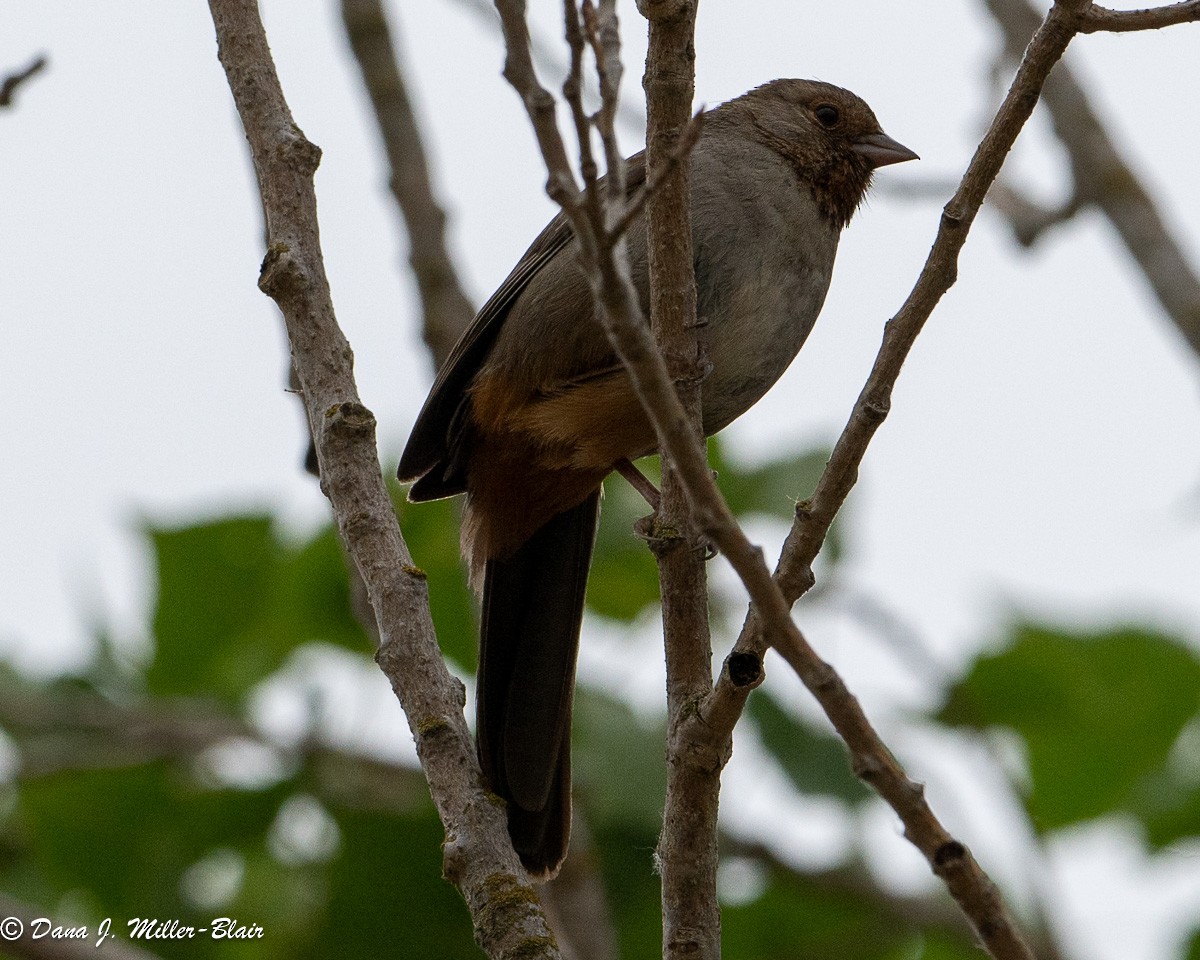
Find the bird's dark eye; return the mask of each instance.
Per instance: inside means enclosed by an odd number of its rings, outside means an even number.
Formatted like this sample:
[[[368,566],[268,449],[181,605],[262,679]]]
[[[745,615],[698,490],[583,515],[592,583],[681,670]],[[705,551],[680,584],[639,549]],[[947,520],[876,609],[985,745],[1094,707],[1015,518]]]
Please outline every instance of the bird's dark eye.
[[[836,125],[840,119],[840,113],[838,109],[832,105],[824,104],[815,108],[814,113],[817,120],[826,128],[830,128]]]

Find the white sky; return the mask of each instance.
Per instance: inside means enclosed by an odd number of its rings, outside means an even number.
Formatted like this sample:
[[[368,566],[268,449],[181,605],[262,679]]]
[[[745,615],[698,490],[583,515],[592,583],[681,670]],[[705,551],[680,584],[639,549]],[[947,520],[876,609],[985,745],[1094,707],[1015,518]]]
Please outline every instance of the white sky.
[[[89,625],[101,620],[136,634],[149,604],[149,565],[137,526],[267,505],[302,530],[324,518],[324,500],[299,465],[302,447],[298,406],[283,390],[286,350],[273,305],[254,287],[261,250],[259,209],[240,129],[218,64],[206,5],[132,0],[100,5],[47,0],[0,6],[0,72],[46,50],[52,63],[0,117],[0,439],[0,653],[31,669],[51,671],[84,658]],[[961,663],[1013,610],[1098,625],[1122,618],[1149,620],[1200,638],[1200,473],[1197,359],[1184,350],[1105,223],[1090,215],[1052,235],[1030,256],[1016,251],[997,221],[983,215],[962,256],[960,279],[919,340],[851,502],[852,582],[895,610],[946,663]],[[882,171],[879,180],[960,175],[994,96],[987,75],[995,38],[979,4],[889,4],[707,3],[700,8],[697,101],[715,103],[775,76],[813,76],[850,87],[871,103],[887,131],[922,154],[922,162]],[[362,398],[375,411],[390,469],[431,376],[415,328],[413,290],[381,159],[333,2],[262,0],[274,52],[298,124],[326,152],[317,179],[323,242],[339,317],[354,347]],[[442,194],[452,212],[452,241],[472,297],[483,301],[552,212],[530,132],[517,99],[501,79],[499,35],[452,0],[392,5]],[[939,204],[902,203],[877,192],[844,236],[831,294],[814,336],[781,384],[728,434],[748,457],[835,438],[873,358],[883,323],[901,304],[933,239]],[[1194,188],[1198,136],[1186,92],[1200,88],[1195,26],[1149,34],[1079,38],[1073,53],[1113,131],[1199,263],[1200,196]],[[1200,907],[1200,884],[1177,882],[1171,854],[1149,865],[1114,831],[1055,852],[1054,883],[1086,958],[1160,959]],[[891,660],[863,657],[851,627],[822,623],[812,639],[839,662],[869,707],[884,714],[896,704]],[[1061,161],[1040,114],[1015,154],[1014,169],[1043,196],[1062,193]],[[640,97],[641,22],[625,2],[629,97]],[[536,0],[542,36],[555,36],[558,2]]]

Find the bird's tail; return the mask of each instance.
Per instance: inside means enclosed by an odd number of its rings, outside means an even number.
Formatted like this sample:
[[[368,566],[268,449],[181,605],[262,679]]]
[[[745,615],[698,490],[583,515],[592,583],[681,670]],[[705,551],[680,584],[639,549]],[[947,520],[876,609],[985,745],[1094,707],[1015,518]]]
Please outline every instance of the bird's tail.
[[[599,489],[579,504],[551,518],[510,556],[485,561],[479,676],[477,692],[477,738],[480,761],[491,788],[507,801],[510,836],[524,866],[535,878],[553,875],[565,857],[570,831],[570,730],[576,660],[586,587],[599,509]]]

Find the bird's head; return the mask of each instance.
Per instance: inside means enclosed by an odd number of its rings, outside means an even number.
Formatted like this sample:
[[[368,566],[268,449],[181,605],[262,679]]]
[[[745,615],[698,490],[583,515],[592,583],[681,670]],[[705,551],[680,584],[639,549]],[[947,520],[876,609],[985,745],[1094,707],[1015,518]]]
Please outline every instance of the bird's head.
[[[916,153],[885,134],[870,107],[854,93],[828,83],[810,80],[782,79],[769,82],[717,108],[713,115],[725,114],[752,136],[785,158],[810,188],[823,215],[839,229],[846,225],[866,194],[875,168],[918,158]]]

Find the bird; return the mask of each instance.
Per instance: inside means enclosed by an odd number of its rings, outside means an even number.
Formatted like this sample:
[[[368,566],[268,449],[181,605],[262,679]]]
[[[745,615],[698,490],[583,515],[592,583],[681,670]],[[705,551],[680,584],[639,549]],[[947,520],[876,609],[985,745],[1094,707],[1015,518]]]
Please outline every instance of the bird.
[[[554,876],[567,853],[571,813],[570,728],[578,645],[603,479],[620,465],[656,451],[655,433],[601,325],[568,220],[561,213],[548,224],[472,321],[441,368],[413,428],[396,472],[413,503],[465,494],[461,541],[472,585],[482,594],[476,712],[477,753],[488,788],[506,801],[509,836],[525,870],[535,880]],[[830,284],[839,236],[865,197],[875,168],[918,158],[915,153],[884,133],[869,105],[848,90],[816,80],[777,79],[708,110],[688,160],[698,339],[707,361],[701,401],[704,433],[714,435],[756,403],[787,369],[812,329]],[[649,303],[646,226],[640,213],[628,230],[627,246],[632,278],[644,313]],[[632,192],[647,182],[643,152],[627,160],[627,189]]]

